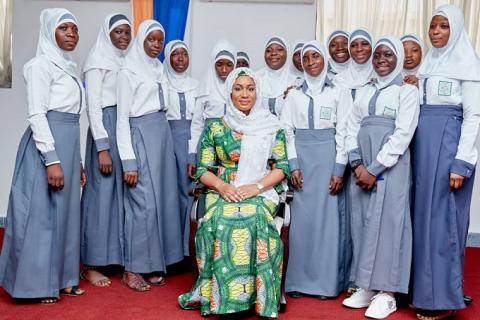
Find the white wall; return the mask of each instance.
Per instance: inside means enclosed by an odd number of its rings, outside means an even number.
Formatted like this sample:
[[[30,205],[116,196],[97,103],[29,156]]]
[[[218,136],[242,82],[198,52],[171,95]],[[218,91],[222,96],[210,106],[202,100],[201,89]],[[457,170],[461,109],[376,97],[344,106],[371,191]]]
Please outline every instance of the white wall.
[[[131,8],[129,0],[111,1],[54,1],[32,0],[13,0],[13,81],[11,90],[0,88],[0,148],[1,152],[0,161],[0,217],[6,215],[7,210],[8,198],[17,148],[21,137],[27,126],[27,110],[25,94],[25,87],[22,72],[23,65],[35,55],[39,30],[39,16],[42,9],[50,7],[63,7],[68,9],[77,17],[79,24],[80,41],[74,55],[77,62],[82,65],[84,58],[93,44],[97,36],[99,28],[105,17],[112,12],[120,12],[130,16]],[[86,126],[85,113],[82,117],[82,145],[85,146]]]
[[[316,6],[312,4],[239,3],[206,2],[201,0],[191,0],[190,13],[185,40],[190,44],[192,51],[192,72],[195,78],[201,79],[210,60],[211,50],[218,39],[224,38],[228,40],[239,50],[246,51],[249,55],[252,62],[252,68],[256,69],[264,66],[263,52],[266,41],[272,36],[277,35],[286,38],[291,44],[298,39],[313,39],[315,36]]]

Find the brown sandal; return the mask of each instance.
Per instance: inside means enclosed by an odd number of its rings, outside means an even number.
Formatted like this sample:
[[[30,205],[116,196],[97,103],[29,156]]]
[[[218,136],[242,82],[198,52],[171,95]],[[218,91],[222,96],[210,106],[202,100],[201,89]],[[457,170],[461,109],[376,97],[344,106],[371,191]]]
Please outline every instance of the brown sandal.
[[[162,286],[166,284],[166,280],[165,277],[161,276],[153,276],[148,279],[148,283],[155,286]],[[153,281],[151,280],[155,278],[158,280],[154,281]]]
[[[150,286],[144,279],[142,276],[136,273],[130,272],[124,272],[123,276],[122,277],[121,283],[129,288],[138,292],[145,292],[150,291],[151,287]],[[131,281],[129,280],[129,276],[133,276],[133,280]]]
[[[422,320],[438,320],[449,319],[453,318],[456,314],[458,310],[441,310],[437,311],[421,310],[416,313],[416,315],[417,319]]]

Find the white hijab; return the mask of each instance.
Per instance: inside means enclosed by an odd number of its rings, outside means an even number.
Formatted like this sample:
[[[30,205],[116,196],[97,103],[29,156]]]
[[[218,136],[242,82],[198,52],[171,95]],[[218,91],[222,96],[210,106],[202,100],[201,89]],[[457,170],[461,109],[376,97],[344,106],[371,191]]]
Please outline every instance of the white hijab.
[[[55,38],[55,34],[57,27],[64,23],[71,22],[78,26],[77,20],[71,12],[62,8],[50,8],[42,10],[40,17],[40,28],[39,37],[36,54],[36,57],[43,56],[71,76],[79,81],[79,77],[77,69],[77,65],[73,60],[70,52],[61,49],[58,45]],[[32,64],[35,58],[27,62],[24,67],[24,75]]]
[[[382,45],[386,46],[392,50],[397,58],[397,62],[394,70],[389,74],[383,77],[379,75],[374,71],[374,74],[377,80],[375,84],[378,89],[381,89],[391,84],[397,77],[401,76],[403,68],[404,54],[404,50],[402,42],[398,39],[394,37],[388,36],[384,36],[379,39],[376,44],[372,52],[380,46]],[[400,83],[402,78],[398,78]]]
[[[327,50],[329,61],[328,67],[331,72],[335,74],[338,74],[343,71],[347,69],[350,63],[351,58],[350,58],[346,61],[342,63],[336,62],[330,55],[328,50],[329,50],[330,43],[331,43],[333,39],[339,36],[342,36],[346,38],[348,43],[349,35],[348,33],[342,30],[335,30],[328,37],[325,45]]]
[[[247,53],[243,51],[239,51],[238,53],[237,51],[237,61],[240,60],[244,60],[248,63],[249,67],[251,63],[250,60],[250,59]]]
[[[372,59],[373,53],[372,49],[372,54],[368,60],[362,64],[357,64],[353,58],[349,60],[350,62],[347,69],[337,75],[334,80],[334,83],[343,88],[350,89],[357,89],[363,86],[370,81],[373,71]],[[371,44],[373,49],[373,38],[371,34],[366,30],[362,28],[354,29],[349,38],[348,44],[350,56],[351,56],[350,46],[353,41],[360,38],[367,40]]]
[[[411,41],[417,43],[420,47],[422,52],[422,56],[423,58],[425,48],[424,43],[421,38],[415,35],[411,34],[405,34],[407,35],[403,35],[400,39],[402,43],[402,44],[407,41]],[[403,69],[402,74],[403,76],[412,75],[416,75],[421,65],[421,61],[418,66],[413,69]]]
[[[321,54],[324,60],[324,67],[322,71],[318,76],[314,77],[310,76],[305,70],[304,75],[305,81],[308,87],[306,93],[312,97],[321,93],[323,90],[327,75],[328,70],[327,66],[329,61],[327,53],[325,46],[316,40],[312,40],[304,44],[301,52],[302,62],[303,64],[303,58],[307,51],[312,51],[317,52]]]
[[[228,95],[227,110],[226,114],[223,119],[228,126],[234,131],[242,134],[240,157],[237,174],[235,179],[231,184],[238,186],[249,184],[256,183],[268,174],[267,164],[275,144],[277,131],[281,129],[281,125],[277,117],[271,114],[267,106],[262,105],[264,100],[260,95],[260,83],[252,70],[247,68],[238,68],[231,72],[226,81],[226,95]],[[235,107],[231,98],[231,93],[235,80],[241,76],[249,76],[255,81],[257,95],[255,104],[247,116]],[[265,191],[260,195],[276,203],[279,203],[279,197],[276,191],[272,188]]]
[[[294,54],[300,51],[301,53],[302,48],[306,41],[302,40],[297,40],[294,44],[292,52],[290,56],[290,60],[291,62],[290,67],[291,73],[293,77],[303,79],[303,72],[298,70],[295,66],[293,62],[293,58]]]
[[[147,55],[144,49],[144,41],[151,32],[159,30],[165,35],[165,32],[163,27],[158,21],[149,19],[142,22],[139,27],[137,35],[127,55],[126,55],[124,64],[122,68],[130,71],[138,76],[139,78],[156,82],[163,82],[164,68],[162,63],[156,58],[152,58]]]
[[[203,81],[200,85],[199,92],[199,96],[208,96],[210,100],[215,101],[222,103],[227,103],[228,98],[226,94],[225,84],[226,82],[220,79],[217,74],[215,66],[216,62],[222,59],[226,59],[231,61],[235,67],[236,63],[236,51],[232,44],[227,41],[222,39],[218,41],[212,50],[211,61],[208,67],[207,72]]]
[[[458,80],[471,81],[480,81],[480,63],[477,55],[469,39],[464,26],[464,20],[462,12],[457,6],[451,5],[442,5],[433,12],[432,18],[437,15],[445,16],[448,19],[450,27],[450,36],[446,45],[441,48],[432,47],[426,55],[418,72],[420,78],[427,78],[433,76],[440,76]]]
[[[177,92],[183,93],[195,90],[198,86],[199,82],[195,79],[190,76],[189,73],[190,66],[182,73],[177,73],[173,68],[170,61],[171,55],[176,49],[181,48],[185,49],[190,57],[190,52],[185,42],[180,40],[172,40],[166,45],[165,50],[165,58],[164,62],[166,63],[165,74],[171,87]]]
[[[127,54],[128,49],[124,50],[119,49],[111,42],[110,33],[117,27],[125,24],[131,27],[131,23],[125,15],[120,13],[114,13],[107,16],[102,25],[97,37],[97,39],[94,45],[91,49],[84,65],[83,71],[84,73],[92,69],[98,69],[114,71],[118,71],[122,65],[126,52]]]
[[[292,64],[291,60],[291,56],[289,52],[289,47],[288,42],[284,39],[280,37],[271,37],[265,46],[265,50],[272,44],[276,44],[280,45],[284,47],[286,51],[286,62],[280,69],[276,70],[271,69],[267,66],[257,72],[258,79],[261,85],[262,94],[263,98],[275,98],[283,96],[284,92],[287,88],[295,83],[295,77],[291,73],[290,65]]]

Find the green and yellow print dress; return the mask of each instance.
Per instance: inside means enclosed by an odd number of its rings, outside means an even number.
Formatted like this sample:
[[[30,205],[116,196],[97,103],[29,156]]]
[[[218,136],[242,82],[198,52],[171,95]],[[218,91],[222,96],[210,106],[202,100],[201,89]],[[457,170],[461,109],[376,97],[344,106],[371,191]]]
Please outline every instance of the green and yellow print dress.
[[[210,190],[206,197],[206,214],[200,222],[196,235],[196,257],[199,270],[199,277],[191,291],[180,296],[178,300],[182,308],[187,309],[200,308],[202,315],[235,313],[249,309],[254,303],[257,315],[268,317],[276,317],[278,312],[278,304],[281,292],[281,285],[283,246],[273,221],[278,205],[263,197],[258,196],[236,203],[226,201],[216,192]],[[201,139],[196,178],[198,179],[207,171],[213,172],[226,183],[235,179],[240,157],[241,135],[233,131],[220,119],[209,122]],[[278,130],[270,162],[290,177],[286,148],[285,135],[283,130]],[[283,191],[280,185],[276,187],[277,192]]]

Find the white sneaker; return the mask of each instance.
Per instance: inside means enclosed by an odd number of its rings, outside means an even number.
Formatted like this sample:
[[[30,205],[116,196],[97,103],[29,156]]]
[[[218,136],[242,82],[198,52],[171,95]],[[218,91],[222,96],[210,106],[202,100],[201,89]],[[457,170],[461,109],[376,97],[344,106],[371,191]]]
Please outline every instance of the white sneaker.
[[[388,294],[383,292],[381,292],[374,296],[370,305],[366,311],[365,316],[369,318],[380,319],[384,319],[397,310],[395,298]]]
[[[344,300],[342,304],[347,307],[352,308],[364,308],[369,306],[373,297],[375,296],[375,292],[373,291],[367,290],[360,288],[348,298]]]

